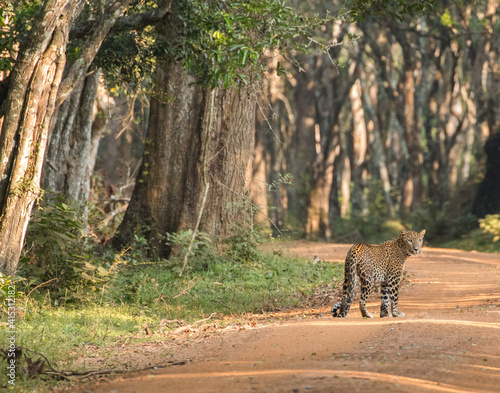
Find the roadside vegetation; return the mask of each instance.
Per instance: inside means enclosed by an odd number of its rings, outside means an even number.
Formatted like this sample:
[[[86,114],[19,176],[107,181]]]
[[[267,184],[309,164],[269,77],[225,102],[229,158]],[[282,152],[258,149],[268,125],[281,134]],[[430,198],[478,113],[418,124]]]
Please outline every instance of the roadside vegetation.
[[[148,248],[145,240],[137,236],[135,244],[119,253],[96,243],[90,233],[82,230],[79,208],[58,198],[49,198],[37,211],[29,227],[26,250],[17,276],[11,278],[16,287],[16,344],[23,355],[22,364],[17,367],[17,391],[32,391],[36,388],[53,386],[59,379],[54,377],[52,368],[61,371],[84,372],[83,366],[73,366],[74,361],[91,353],[90,347],[97,346],[101,349],[130,341],[135,342],[170,340],[165,333],[180,325],[162,326],[163,321],[181,321],[185,325],[207,318],[221,326],[244,317],[246,313],[265,313],[303,306],[309,296],[324,288],[341,279],[342,264],[300,259],[283,255],[281,251],[263,253],[258,245],[264,240],[258,232],[235,230],[235,235],[224,243],[223,247],[216,247],[210,238],[201,232],[192,246],[186,266],[184,262],[192,232],[182,232],[166,239],[176,251],[176,256],[167,261],[148,257]],[[0,348],[6,350],[9,346],[6,334],[1,334]],[[8,323],[2,323],[2,330],[8,331]],[[6,360],[2,359],[0,367],[6,367]]]

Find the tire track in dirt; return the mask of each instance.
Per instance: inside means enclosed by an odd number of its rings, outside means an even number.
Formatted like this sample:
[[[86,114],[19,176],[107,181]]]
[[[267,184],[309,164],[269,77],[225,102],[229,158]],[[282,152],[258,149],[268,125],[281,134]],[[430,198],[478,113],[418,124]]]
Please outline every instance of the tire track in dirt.
[[[306,314],[299,318],[290,316],[273,325],[259,325],[255,328],[232,332],[226,332],[187,345],[177,356],[184,356],[192,360],[186,365],[126,375],[116,381],[70,388],[70,391],[101,393],[154,392],[424,392],[500,392],[500,255],[454,250],[424,248],[423,255],[409,258],[406,267],[409,284],[402,289],[399,309],[409,315],[403,318],[384,318],[362,319],[357,305],[353,306],[348,318],[331,318],[326,307],[320,310],[323,314]],[[292,254],[310,258],[317,256],[324,260],[337,261],[343,260],[350,246],[300,242],[279,243],[275,248],[281,248]],[[373,312],[381,307],[377,294],[372,294],[367,307]]]

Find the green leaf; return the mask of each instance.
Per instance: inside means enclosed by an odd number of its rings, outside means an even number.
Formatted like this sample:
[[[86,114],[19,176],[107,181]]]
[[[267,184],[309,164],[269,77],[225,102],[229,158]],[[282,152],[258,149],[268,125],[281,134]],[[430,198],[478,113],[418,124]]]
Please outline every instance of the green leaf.
[[[98,274],[104,277],[105,276],[109,275],[109,272],[105,269],[102,267],[98,267],[97,270]]]

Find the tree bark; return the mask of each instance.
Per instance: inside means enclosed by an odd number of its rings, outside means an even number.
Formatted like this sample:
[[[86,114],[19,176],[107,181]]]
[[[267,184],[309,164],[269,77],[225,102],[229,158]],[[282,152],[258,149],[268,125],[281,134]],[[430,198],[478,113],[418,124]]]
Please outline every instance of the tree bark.
[[[251,199],[254,206],[252,209],[258,211],[253,213],[255,223],[260,225],[269,227],[267,187],[267,168],[264,145],[262,138],[263,137],[256,133],[256,141],[253,163],[253,173],[251,187]]]
[[[403,97],[404,101],[403,112],[403,126],[405,138],[408,147],[409,157],[409,166],[410,170],[403,184],[401,211],[403,217],[407,217],[411,211],[422,207],[423,191],[423,186],[421,168],[423,161],[422,151],[418,136],[416,117],[418,109],[415,104],[415,78],[416,60],[413,53],[413,49],[408,42],[403,41],[402,44],[404,61],[403,74],[404,72],[403,89]]]
[[[101,74],[100,70],[96,70],[81,83],[77,87],[60,107],[56,116],[55,124],[52,134],[43,171],[42,182],[43,188],[62,193],[71,200],[80,202],[83,206],[88,200],[90,191],[90,183],[95,161],[95,151],[103,129],[102,127],[97,128],[93,127],[94,104],[96,99],[99,81]]]
[[[391,186],[386,156],[384,152],[384,147],[382,143],[382,139],[380,127],[381,119],[382,117],[379,112],[378,91],[379,91],[377,82],[372,74],[370,82],[369,80],[363,87],[363,93],[362,97],[365,104],[369,120],[367,126],[367,130],[372,136],[372,141],[371,145],[373,162],[378,171],[382,185],[385,200],[387,207],[387,211],[390,218],[395,218],[395,210],[391,195]],[[364,72],[362,76],[366,76]]]
[[[200,230],[222,239],[234,233],[235,228],[250,220],[242,214],[248,201],[254,143],[255,101],[253,89],[249,87],[208,90],[197,85],[194,77],[185,73],[179,63],[159,66],[154,96],[151,101],[151,114],[142,165],[129,206],[112,244],[117,247],[132,243],[136,234],[148,238],[154,257],[168,257],[171,248],[164,242],[166,234],[195,228],[201,210]],[[208,183],[210,189],[204,205],[203,196]]]
[[[349,96],[350,91],[358,75],[359,52],[357,46],[353,56],[358,57],[350,66],[339,70],[333,67],[328,56],[324,55],[316,61],[318,68],[314,87],[315,91],[314,98],[315,102],[317,126],[321,135],[320,147],[313,164],[313,171],[310,182],[309,203],[307,211],[307,222],[306,233],[308,238],[313,239],[318,237],[329,241],[332,235],[331,226],[331,218],[339,218],[337,183],[336,174],[340,172],[340,162],[344,162],[344,152],[340,146],[341,118]]]
[[[293,100],[295,104],[295,125],[293,134],[291,135],[289,147],[286,152],[287,156],[286,165],[287,171],[292,174],[294,181],[293,187],[288,188],[289,214],[294,217],[294,222],[303,223],[307,222],[308,207],[310,203],[310,196],[307,191],[313,181],[314,171],[313,165],[316,158],[315,126],[318,118],[315,93],[319,87],[315,84],[314,77],[314,72],[315,58],[307,58],[303,64],[305,72],[300,72],[296,75]],[[302,231],[307,228],[303,227],[299,229]]]
[[[34,201],[39,195],[40,177],[48,135],[57,96],[58,88],[61,81],[66,59],[64,53],[68,41],[69,27],[80,10],[80,2],[68,0],[54,0],[48,2],[36,20],[27,40],[27,46],[20,51],[16,66],[11,72],[9,90],[5,104],[5,116],[0,137],[0,267],[0,271],[9,275],[15,273]]]
[[[362,167],[365,162],[367,147],[367,131],[365,119],[365,112],[362,103],[361,84],[358,78],[351,88],[349,93],[351,105],[351,110],[353,118],[352,139],[353,154],[352,161],[352,178],[353,186],[352,211],[357,214],[366,215],[368,210],[368,205],[367,196],[364,191],[366,187],[366,169]]]

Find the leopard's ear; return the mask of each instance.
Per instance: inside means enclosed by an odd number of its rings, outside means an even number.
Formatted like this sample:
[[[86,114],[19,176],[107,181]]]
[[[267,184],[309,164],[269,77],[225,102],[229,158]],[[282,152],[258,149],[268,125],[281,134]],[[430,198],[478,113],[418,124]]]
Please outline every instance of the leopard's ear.
[[[419,234],[419,236],[423,238],[426,232],[425,228],[424,230],[422,230]]]

